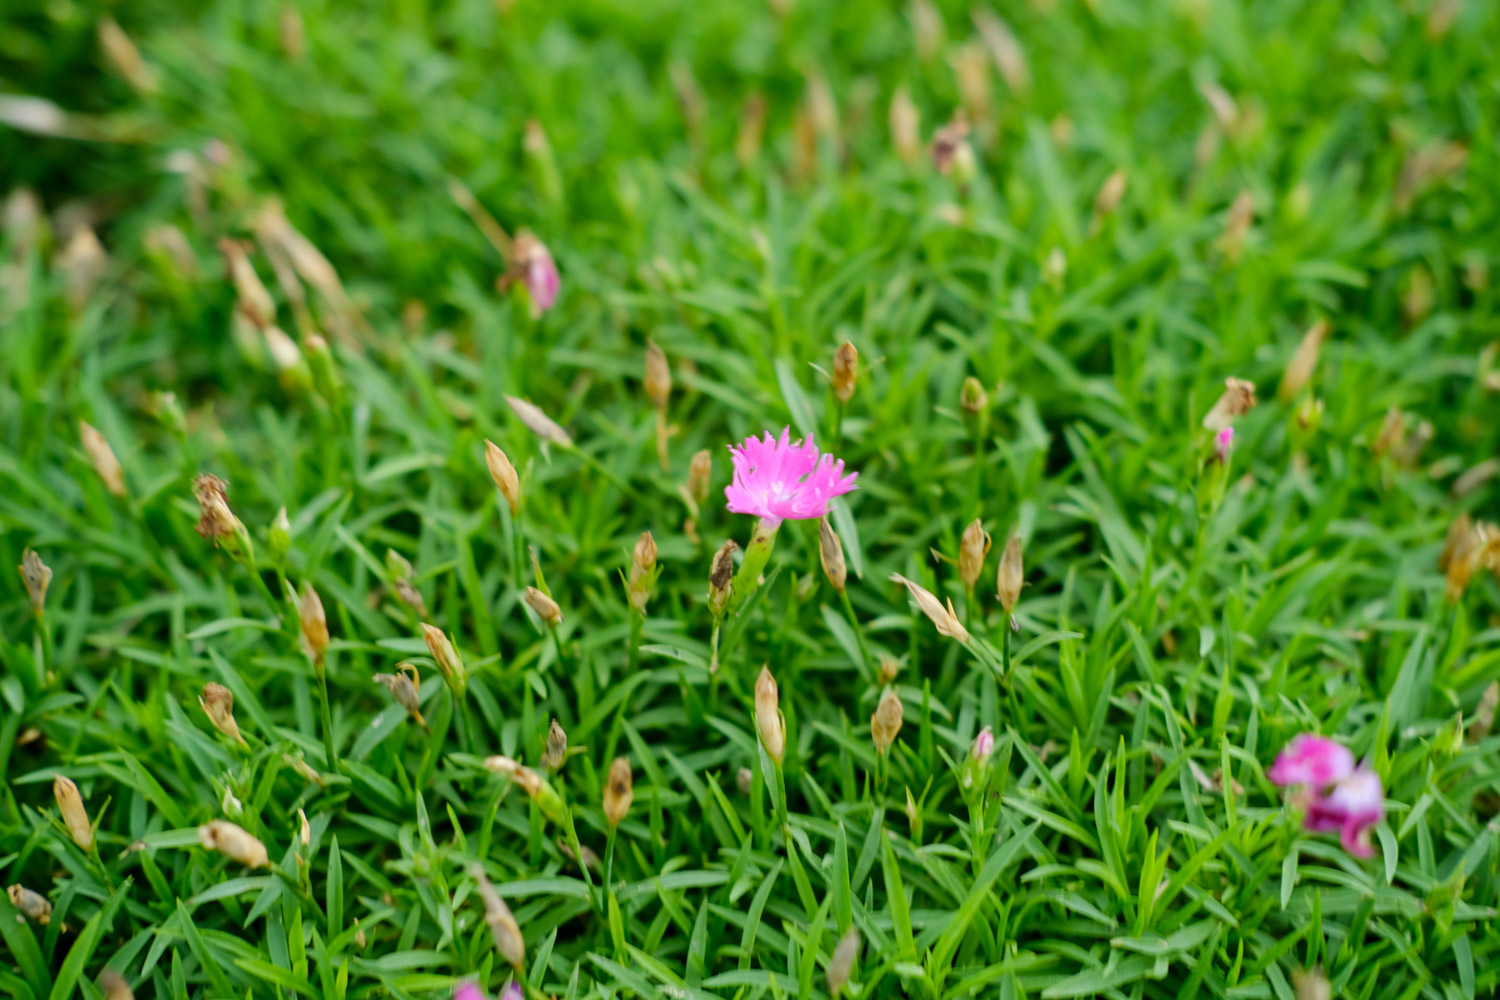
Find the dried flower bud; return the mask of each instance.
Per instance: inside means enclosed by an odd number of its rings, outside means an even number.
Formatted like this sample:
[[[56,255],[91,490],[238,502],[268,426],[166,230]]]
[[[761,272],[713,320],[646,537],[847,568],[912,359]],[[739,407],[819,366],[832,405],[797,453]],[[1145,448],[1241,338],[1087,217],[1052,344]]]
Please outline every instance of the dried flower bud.
[[[1225,391],[1202,420],[1202,425],[1205,429],[1216,433],[1231,425],[1235,420],[1247,413],[1257,405],[1254,383],[1231,377],[1225,380]]]
[[[1226,217],[1225,229],[1220,239],[1220,246],[1227,262],[1233,264],[1237,262],[1242,252],[1245,238],[1254,220],[1254,199],[1248,191],[1241,191],[1234,200]]]
[[[962,384],[960,395],[960,406],[965,412],[976,415],[984,412],[988,406],[988,395],[983,384],[975,376],[968,376]]]
[[[716,552],[712,562],[709,580],[708,605],[713,615],[717,618],[723,614],[731,595],[734,570],[733,554],[739,548],[734,540],[727,540]]]
[[[881,655],[879,669],[879,682],[882,686],[892,684],[900,671],[900,662],[888,655]]]
[[[123,499],[126,495],[126,488],[122,468],[108,442],[99,431],[85,421],[80,420],[79,426],[82,445],[92,465],[110,493]]]
[[[1096,195],[1093,206],[1093,210],[1096,221],[1102,220],[1114,214],[1123,199],[1129,179],[1123,170],[1115,170],[1103,182]]]
[[[91,824],[76,784],[69,778],[60,775],[55,778],[53,789],[55,799],[65,824],[72,839],[79,848],[86,852],[92,849],[94,842],[94,836]]]
[[[982,572],[983,564],[992,544],[991,536],[983,529],[981,521],[976,519],[965,528],[961,538],[959,560],[959,575],[967,590],[972,590]]]
[[[251,868],[265,867],[270,865],[268,853],[263,843],[239,826],[224,820],[214,820],[198,828],[199,841],[204,848],[222,853],[230,859]]]
[[[419,689],[420,677],[415,667],[407,662],[399,665],[397,674],[375,674],[372,680],[385,686],[392,696],[413,718],[425,731],[428,727],[420,711]]]
[[[920,610],[933,622],[940,634],[966,644],[970,641],[970,635],[959,620],[954,610],[950,599],[945,607],[936,596],[915,582],[899,574],[894,574],[890,577],[891,581],[905,586]]]
[[[1500,681],[1491,681],[1483,693],[1467,730],[1467,738],[1470,743],[1477,743],[1489,735],[1493,726],[1497,710],[1500,706]]]
[[[1468,495],[1494,477],[1500,470],[1500,460],[1491,458],[1483,461],[1470,468],[1457,477],[1451,487],[1453,498],[1460,499]]]
[[[977,42],[972,41],[960,45],[949,54],[949,62],[955,76],[955,81],[964,111],[969,119],[985,127],[993,120],[993,102],[989,62],[982,46]]]
[[[631,768],[628,760],[623,757],[616,757],[609,770],[603,796],[603,810],[607,821],[611,827],[617,827],[627,814],[633,801],[633,781]]]
[[[446,682],[456,697],[463,698],[467,687],[467,672],[462,660],[454,648],[448,636],[441,630],[423,622],[422,627],[424,641],[432,657],[443,674]]]
[[[1067,258],[1065,252],[1059,247],[1053,247],[1046,257],[1041,270],[1043,280],[1048,284],[1056,288],[1061,288],[1067,273]]]
[[[79,226],[58,256],[57,265],[63,279],[67,301],[74,312],[80,312],[88,305],[94,290],[108,263],[107,254],[94,233],[87,225]]]
[[[1297,969],[1292,972],[1292,983],[1295,993],[1296,1000],[1331,1000],[1333,994],[1331,985],[1319,968],[1309,971]]]
[[[299,808],[297,811],[299,822],[299,838],[301,846],[305,849],[310,846],[310,840],[311,836],[310,825],[303,809]]]
[[[112,19],[107,18],[99,23],[98,34],[100,46],[111,69],[128,83],[133,90],[142,95],[150,95],[157,92],[158,85],[154,75],[144,60],[135,44],[121,27]]]
[[[238,309],[258,327],[263,328],[274,324],[276,316],[274,301],[256,273],[247,253],[248,245],[240,241],[229,239],[219,241],[219,248],[224,255],[238,299]]]
[[[521,491],[519,478],[516,469],[504,451],[487,438],[486,443],[486,463],[495,485],[508,504],[513,515],[517,513],[521,502]]]
[[[509,777],[518,786],[535,802],[545,817],[562,826],[567,822],[566,807],[560,795],[547,780],[535,771],[508,757],[496,755],[484,760],[484,767],[492,772]]]
[[[125,978],[118,972],[111,968],[106,968],[101,974],[99,980],[99,987],[105,1000],[134,1000],[134,995]]]
[[[1405,439],[1405,416],[1398,408],[1392,407],[1387,410],[1375,440],[1371,447],[1372,453],[1377,459],[1400,448]]]
[[[859,955],[861,942],[857,928],[851,926],[843,935],[834,950],[827,968],[827,982],[830,996],[837,999],[848,982],[855,962]]]
[[[506,271],[496,284],[503,292],[517,283],[526,289],[530,314],[534,320],[553,307],[560,290],[560,277],[555,263],[546,245],[529,230],[520,229],[512,242]],[[527,136],[531,137],[533,123],[527,123]],[[545,144],[545,136],[538,127],[535,134],[540,135]],[[547,162],[551,163],[550,148],[547,154]],[[554,171],[548,170],[547,175],[554,175]]]
[[[936,57],[945,44],[946,32],[941,12],[931,0],[912,0],[909,15],[911,19],[914,46],[919,58],[923,63],[927,63]]]
[[[858,351],[851,342],[845,341],[835,352],[832,382],[834,393],[841,403],[847,403],[854,393],[858,374]]]
[[[749,94],[741,108],[738,132],[735,147],[736,160],[742,168],[747,168],[759,158],[768,108],[765,97],[758,92]]]
[[[879,755],[886,754],[898,735],[903,723],[903,706],[899,697],[894,691],[888,690],[879,703],[870,720],[872,739]]]
[[[1007,86],[1017,98],[1025,98],[1031,90],[1031,75],[1025,54],[1018,40],[1004,20],[990,10],[982,8],[973,12],[972,18],[990,55]]]
[[[1325,408],[1322,399],[1314,398],[1306,401],[1297,408],[1295,415],[1298,428],[1302,431],[1310,433],[1316,431],[1320,425]]]
[[[543,440],[565,448],[573,448],[573,441],[563,428],[550,418],[538,407],[528,401],[508,395],[504,398],[515,414],[526,427]]]
[[[566,760],[568,741],[566,732],[554,716],[550,723],[546,738],[545,748],[541,761],[542,767],[555,772],[560,769]]]
[[[203,474],[194,479],[193,492],[200,507],[200,519],[196,527],[197,532],[206,539],[214,541],[216,545],[228,544],[232,550],[247,538],[244,527],[234,515],[227,502],[227,482],[213,475]]]
[[[234,703],[233,694],[225,687],[217,683],[211,682],[204,686],[200,699],[200,706],[214,727],[221,733],[243,746],[248,745],[241,735],[233,713]]]
[[[6,889],[10,901],[23,916],[39,926],[49,925],[53,908],[51,902],[44,896],[19,884],[13,884]]]
[[[1328,322],[1320,318],[1305,333],[1287,367],[1279,388],[1279,396],[1284,401],[1289,401],[1297,396],[1310,380],[1316,368],[1320,355],[1321,345],[1329,330]]]
[[[907,164],[915,164],[921,155],[920,111],[904,86],[897,89],[892,99],[889,112],[889,124],[894,149],[898,157]]]
[[[310,582],[306,582],[303,587],[299,603],[299,614],[301,631],[306,650],[316,666],[321,670],[330,639],[325,612],[320,597]]]
[[[736,783],[737,789],[741,795],[749,795],[753,784],[753,774],[750,768],[746,767],[741,767],[736,774]]]
[[[34,550],[28,548],[24,551],[22,561],[18,569],[29,597],[33,613],[39,615],[43,614],[48,589],[53,575],[52,571]]]
[[[633,550],[627,585],[627,596],[630,604],[637,613],[644,616],[655,578],[658,549],[653,537],[649,531],[644,531],[638,538]]]
[[[940,174],[947,176],[954,170],[955,161],[960,157],[960,150],[966,150],[971,158],[973,153],[968,146],[967,138],[970,128],[968,121],[959,115],[947,124],[938,129],[933,138],[931,149],[934,166]]]
[[[688,493],[696,503],[701,505],[706,502],[708,496],[712,471],[711,453],[705,448],[694,454],[690,462],[687,484]]]
[[[1012,534],[1008,540],[997,573],[997,598],[1007,613],[1012,612],[1018,602],[1024,579],[1021,541],[1018,535]]]
[[[659,411],[667,408],[672,385],[670,366],[664,351],[653,341],[648,341],[646,346],[643,385],[648,397]]]
[[[283,762],[294,769],[304,779],[321,787],[326,787],[326,783],[321,775],[301,758],[284,753],[282,757]]]
[[[754,691],[754,704],[756,725],[763,745],[768,756],[777,766],[782,762],[785,746],[785,726],[779,710],[779,697],[777,685],[767,666],[763,668],[757,679]]]
[[[490,927],[496,948],[502,958],[520,973],[525,957],[524,937],[511,911],[480,868],[476,866],[470,871],[478,884],[485,911],[485,922]]]
[[[818,520],[819,534],[819,548],[820,562],[829,581],[837,592],[843,593],[846,585],[847,570],[840,538],[826,516]]]
[[[359,951],[365,950],[367,943],[367,939],[364,930],[360,927],[358,917],[355,920],[355,932],[354,943]]]
[[[526,602],[541,619],[551,625],[556,626],[560,624],[563,616],[559,605],[555,600],[534,586],[528,586],[525,595]]]

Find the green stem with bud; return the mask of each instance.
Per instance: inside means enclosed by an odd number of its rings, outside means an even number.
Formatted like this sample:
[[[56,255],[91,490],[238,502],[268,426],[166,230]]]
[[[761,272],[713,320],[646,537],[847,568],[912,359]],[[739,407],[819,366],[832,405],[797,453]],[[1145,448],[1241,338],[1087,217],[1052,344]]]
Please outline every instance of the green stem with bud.
[[[745,551],[741,566],[733,578],[731,594],[727,608],[728,615],[736,614],[745,601],[759,587],[759,579],[771,556],[780,522],[775,521],[768,524],[766,519],[759,519]]]

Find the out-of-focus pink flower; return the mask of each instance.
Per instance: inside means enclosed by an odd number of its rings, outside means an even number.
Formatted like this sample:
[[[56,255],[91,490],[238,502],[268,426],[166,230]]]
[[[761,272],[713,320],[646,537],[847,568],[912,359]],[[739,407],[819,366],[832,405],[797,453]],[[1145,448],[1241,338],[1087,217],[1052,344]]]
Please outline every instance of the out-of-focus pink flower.
[[[1227,426],[1215,434],[1215,451],[1217,459],[1221,464],[1227,462],[1234,440],[1234,426]]]
[[[518,232],[514,240],[511,269],[515,276],[524,283],[530,295],[533,315],[539,315],[554,307],[560,288],[560,278],[555,264],[546,246],[529,231],[523,229]]]
[[[522,987],[519,982],[512,980],[504,989],[500,996],[500,1000],[524,1000],[524,992]]]
[[[473,982],[464,982],[456,988],[453,996],[453,1000],[485,1000],[484,994],[478,985]]]
[[[1277,757],[1267,776],[1273,782],[1281,786],[1298,785],[1324,786],[1349,776],[1355,769],[1355,758],[1348,748],[1330,739],[1313,734],[1301,734],[1294,738]]]
[[[772,525],[787,519],[812,519],[824,516],[832,499],[856,489],[857,472],[844,476],[844,462],[828,454],[820,454],[812,438],[792,444],[788,427],[784,428],[779,441],[767,431],[762,438],[749,437],[740,446],[730,446],[733,467],[733,480],[725,489],[729,512],[756,515]]]
[[[1337,783],[1324,795],[1315,795],[1308,806],[1305,825],[1308,830],[1316,832],[1339,831],[1342,846],[1353,855],[1363,858],[1373,857],[1374,852],[1370,842],[1370,829],[1381,821],[1384,813],[1383,787],[1379,778],[1369,767],[1362,765]]]
[[[971,745],[970,752],[971,759],[981,766],[987,763],[993,753],[995,740],[991,727],[986,726],[979,733]]]

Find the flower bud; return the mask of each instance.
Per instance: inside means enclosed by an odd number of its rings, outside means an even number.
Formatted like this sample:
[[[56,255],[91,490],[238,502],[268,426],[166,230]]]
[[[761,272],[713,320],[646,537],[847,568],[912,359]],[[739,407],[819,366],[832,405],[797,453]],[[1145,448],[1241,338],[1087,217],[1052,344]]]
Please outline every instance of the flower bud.
[[[1380,458],[1391,452],[1400,448],[1405,439],[1405,416],[1398,408],[1390,407],[1386,413],[1371,449],[1374,456]]]
[[[912,839],[919,841],[922,833],[923,821],[921,812],[917,806],[909,787],[905,789],[906,797],[905,813],[909,823]]]
[[[566,759],[568,741],[566,732],[555,717],[551,719],[546,739],[545,748],[541,761],[543,767],[554,772],[560,769]]]
[[[526,602],[542,620],[553,626],[559,625],[563,616],[559,605],[555,600],[534,586],[528,586],[525,595]]]
[[[941,175],[948,176],[954,171],[955,161],[960,157],[960,150],[965,150],[972,162],[972,151],[968,146],[967,138],[970,128],[968,121],[960,115],[937,130],[933,138],[931,152],[934,166]]]
[[[646,346],[643,384],[646,394],[658,410],[663,410],[667,407],[672,385],[670,366],[665,353],[654,341],[648,341]]]
[[[79,848],[86,852],[90,851],[94,844],[94,833],[77,786],[72,780],[60,775],[55,778],[53,789],[55,799],[65,824],[72,839]]]
[[[508,395],[504,398],[521,423],[543,440],[565,448],[573,448],[573,441],[564,429],[549,417],[536,405],[517,397]]]
[[[991,536],[983,529],[981,521],[976,519],[965,528],[961,538],[959,560],[959,574],[966,590],[972,590],[982,572],[983,564],[992,544]]]
[[[706,502],[709,493],[712,470],[711,453],[705,448],[694,454],[690,462],[687,484],[688,492],[696,504],[700,505]]]
[[[302,637],[308,654],[320,672],[326,655],[330,637],[325,612],[320,597],[309,581],[303,587],[299,603],[299,614]]]
[[[894,691],[888,690],[879,703],[870,721],[872,739],[879,754],[885,755],[895,740],[902,726],[903,718],[903,707],[900,698]]]
[[[243,803],[235,796],[231,787],[226,786],[220,802],[221,809],[227,817],[238,818],[243,812]]]
[[[108,255],[92,229],[85,225],[80,225],[56,258],[57,267],[62,277],[67,301],[74,312],[80,312],[88,305],[95,287],[108,265]]]
[[[453,646],[448,636],[441,630],[423,622],[422,627],[424,641],[432,657],[443,674],[446,682],[456,697],[463,698],[467,687],[467,674],[465,666]]]
[[[519,479],[516,469],[504,451],[487,438],[486,443],[486,463],[495,485],[508,504],[513,515],[517,514],[521,500],[521,492]]]
[[[535,319],[553,307],[560,290],[560,277],[555,263],[546,245],[528,230],[523,229],[516,233],[506,273],[501,278],[499,284],[502,291],[517,283],[526,289],[531,316]],[[529,122],[527,136],[532,134]]]
[[[234,701],[233,695],[225,686],[211,682],[204,686],[200,699],[200,706],[215,728],[221,733],[243,746],[248,745],[241,735],[233,713]]]
[[[997,573],[997,597],[1007,613],[1012,612],[1018,602],[1024,579],[1021,541],[1018,535],[1012,534],[1008,540]]]
[[[900,662],[888,655],[881,655],[879,669],[879,682],[881,686],[892,684],[900,671]]]
[[[1293,970],[1291,978],[1296,1000],[1331,1000],[1333,994],[1331,985],[1320,969],[1307,970]]]
[[[742,795],[749,795],[752,788],[754,776],[749,767],[741,767],[736,774],[736,785],[738,792]]]
[[[1500,681],[1491,681],[1484,691],[1474,713],[1466,733],[1469,743],[1476,743],[1488,736],[1493,726],[1497,710],[1500,706]]]
[[[827,982],[830,996],[836,998],[840,995],[851,975],[854,963],[859,956],[861,940],[857,928],[851,926],[843,935],[834,950],[827,968]]]
[[[738,133],[736,138],[735,151],[736,160],[742,168],[748,168],[759,158],[767,114],[767,101],[761,93],[752,93],[747,98],[741,108]]]
[[[633,801],[633,781],[631,768],[628,760],[624,757],[618,757],[611,763],[603,796],[603,810],[607,821],[612,828],[617,827],[627,814]]]
[[[915,582],[899,574],[894,574],[890,577],[891,581],[905,586],[918,607],[935,625],[939,634],[949,637],[967,645],[970,640],[970,635],[957,617],[950,598],[945,607],[936,596]]]
[[[83,447],[96,472],[110,493],[121,498],[126,497],[126,487],[122,468],[108,442],[99,431],[85,421],[79,420],[79,427]]]
[[[991,727],[985,726],[970,745],[969,757],[974,763],[982,767],[988,764],[994,750],[995,740]]]
[[[846,585],[847,573],[846,565],[840,538],[826,516],[818,520],[819,534],[819,555],[823,569],[831,584],[837,592],[843,593]]]
[[[1214,435],[1214,460],[1220,464],[1227,464],[1234,441],[1234,426],[1228,426]]]
[[[139,94],[150,96],[159,90],[155,76],[142,57],[136,45],[126,32],[112,19],[107,18],[98,24],[98,36],[100,47],[111,70],[121,77]]]
[[[49,925],[53,908],[51,902],[44,896],[19,884],[13,884],[6,889],[9,899],[23,917],[40,926]]]
[[[644,616],[656,575],[656,564],[658,549],[653,537],[649,531],[643,531],[637,540],[632,553],[632,561],[628,577],[627,594],[630,605],[639,614]]]
[[[221,239],[218,248],[224,254],[231,278],[238,297],[238,309],[258,327],[265,328],[275,323],[276,313],[274,302],[256,273],[247,253],[248,245],[240,241],[229,239]]]
[[[778,687],[768,668],[763,666],[754,689],[754,705],[756,724],[763,745],[768,757],[779,766],[783,758],[785,746],[785,727],[779,708]]]
[[[290,523],[286,507],[282,506],[279,510],[268,530],[268,544],[274,560],[278,563],[283,563],[290,548],[291,540]]]
[[[1115,213],[1123,199],[1128,183],[1127,176],[1123,170],[1116,170],[1105,179],[1097,193],[1093,205],[1093,211],[1096,225]]]
[[[497,952],[519,973],[522,968],[525,957],[525,945],[522,933],[511,911],[480,868],[476,866],[470,871],[478,884],[485,911],[485,921],[491,929]]]
[[[1058,289],[1062,287],[1067,271],[1067,256],[1061,247],[1053,247],[1046,258],[1042,267],[1042,278],[1048,284]]]
[[[213,541],[216,546],[223,547],[237,558],[248,555],[250,551],[249,535],[244,526],[233,513],[227,502],[227,483],[213,475],[203,474],[194,479],[193,492],[200,506],[200,519],[195,528],[201,537]]]
[[[301,846],[305,849],[310,846],[310,839],[311,835],[310,826],[303,809],[299,808],[297,811],[299,822],[299,839]]]
[[[410,662],[399,665],[397,674],[375,674],[372,680],[385,686],[392,696],[413,718],[425,731],[428,727],[420,711],[419,689],[420,685],[420,677],[415,667]]]
[[[726,541],[716,553],[713,559],[709,579],[708,606],[716,619],[722,616],[731,595],[734,570],[733,555],[738,548],[737,543],[731,539]]]
[[[1220,239],[1220,246],[1227,262],[1233,264],[1238,261],[1243,250],[1244,241],[1254,220],[1254,200],[1249,191],[1241,191],[1236,197],[1227,214],[1224,231]]]
[[[1225,380],[1225,391],[1201,421],[1204,429],[1217,433],[1254,408],[1257,404],[1254,383],[1231,377]]]
[[[283,763],[293,768],[304,779],[321,787],[326,787],[326,780],[301,757],[295,757],[285,752],[282,756]]]
[[[214,820],[198,828],[199,841],[205,849],[217,851],[230,859],[250,868],[267,867],[270,863],[268,853],[263,843],[239,826],[224,820]]]
[[[1310,380],[1316,368],[1320,355],[1321,345],[1328,332],[1329,327],[1325,320],[1319,319],[1306,332],[1287,367],[1280,384],[1279,395],[1283,401],[1289,401],[1297,396]]]
[[[560,795],[548,781],[535,771],[508,757],[497,755],[488,758],[483,762],[487,770],[507,776],[535,802],[544,816],[560,825],[567,823],[566,807]]]
[[[33,613],[39,615],[43,614],[48,589],[53,575],[52,571],[34,550],[28,548],[24,551],[22,561],[18,569],[29,597]]]
[[[1299,430],[1309,433],[1315,432],[1320,426],[1324,411],[1324,402],[1320,399],[1314,398],[1306,401],[1298,408],[1295,414],[1295,419]]]
[[[118,972],[111,968],[106,968],[99,977],[99,988],[105,1000],[134,1000],[134,995],[125,978]]]
[[[855,390],[858,374],[858,351],[851,342],[845,341],[835,353],[832,381],[834,393],[841,403],[847,404]]]
[[[921,121],[920,111],[904,86],[897,89],[892,99],[889,114],[889,123],[893,147],[898,157],[907,164],[915,164],[921,153],[920,125]]]
[[[988,406],[988,396],[984,386],[979,379],[973,376],[968,376],[962,384],[960,395],[960,406],[966,413],[976,415],[984,412]]]

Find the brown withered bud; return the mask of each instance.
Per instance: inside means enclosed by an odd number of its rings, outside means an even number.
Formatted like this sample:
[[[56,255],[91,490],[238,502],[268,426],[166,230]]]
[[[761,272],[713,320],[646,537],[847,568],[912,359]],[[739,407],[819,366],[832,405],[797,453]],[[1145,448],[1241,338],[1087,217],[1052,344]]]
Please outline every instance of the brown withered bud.
[[[879,664],[879,683],[883,686],[893,683],[900,670],[900,662],[888,655],[882,655]]]
[[[672,380],[669,362],[663,350],[653,341],[648,341],[646,346],[643,385],[647,395],[657,409],[661,410],[667,407],[672,386]]]
[[[1022,546],[1018,535],[1012,534],[1008,540],[997,573],[997,598],[1007,613],[1011,613],[1017,604],[1024,581]]]
[[[415,667],[407,662],[399,665],[397,674],[375,674],[373,680],[385,686],[397,703],[401,705],[425,731],[428,727],[421,713],[419,694],[420,677]]]
[[[270,863],[267,851],[263,843],[241,827],[225,820],[214,820],[198,828],[199,842],[205,849],[216,851],[249,868],[268,867]]]
[[[903,708],[901,700],[894,691],[888,690],[879,703],[870,721],[872,739],[879,755],[886,754],[898,735],[903,723]]]
[[[480,868],[476,865],[470,872],[478,884],[485,911],[485,921],[491,930],[497,952],[518,972],[522,969],[525,957],[525,944],[523,935],[511,911]]]
[[[303,587],[299,602],[299,615],[302,637],[310,658],[320,669],[325,658],[330,639],[325,612],[320,597],[310,582],[306,582]]]
[[[571,448],[574,442],[564,429],[549,417],[536,405],[517,397],[506,395],[505,399],[522,424],[543,440],[565,448]]]
[[[238,309],[258,327],[262,329],[275,323],[276,316],[274,301],[258,276],[248,256],[249,244],[228,238],[219,241],[219,249],[224,254],[231,279],[238,297]]]
[[[832,380],[834,394],[841,403],[847,404],[855,391],[858,374],[858,351],[851,342],[845,341],[835,352]]]
[[[711,453],[706,448],[694,454],[690,462],[687,483],[687,490],[694,502],[700,505],[706,502],[709,493],[712,470]]]
[[[1225,379],[1226,389],[1203,419],[1201,424],[1205,429],[1215,433],[1221,432],[1241,416],[1247,413],[1257,405],[1254,383],[1245,380],[1232,377]]]
[[[785,726],[779,710],[779,696],[778,687],[768,668],[763,666],[754,688],[754,711],[757,728],[767,755],[777,765],[782,761],[785,747]]]
[[[123,470],[108,442],[100,432],[85,421],[79,420],[79,426],[81,442],[91,464],[110,493],[117,497],[123,498],[127,495]]]
[[[415,611],[418,617],[427,617],[428,611],[425,601],[421,593],[407,577],[400,577],[392,582],[392,589],[400,601]]]
[[[822,567],[829,581],[837,592],[843,593],[846,585],[847,571],[841,540],[829,521],[829,517],[825,516],[818,521],[819,537],[819,554]]]
[[[550,625],[555,626],[560,624],[562,620],[562,611],[557,602],[549,596],[534,586],[528,586],[525,595],[526,602],[539,617]]]
[[[567,751],[568,741],[566,732],[554,716],[550,723],[546,738],[544,751],[541,761],[543,767],[554,772],[560,769],[567,757]]]
[[[200,706],[215,728],[221,733],[243,746],[249,746],[241,735],[233,713],[234,699],[232,692],[218,683],[210,682],[204,686],[200,699]]]
[[[34,550],[28,548],[24,551],[22,561],[18,568],[34,614],[39,615],[43,613],[47,594],[53,574],[51,570]]]
[[[303,759],[284,753],[282,757],[283,763],[293,768],[304,779],[321,787],[326,787],[326,780]]]
[[[57,267],[62,277],[67,301],[74,312],[80,312],[89,304],[94,291],[108,264],[108,256],[92,229],[86,225],[80,225],[57,256]]]
[[[1332,1000],[1333,993],[1331,985],[1320,968],[1310,970],[1294,969],[1291,977],[1296,1000]]]
[[[1500,470],[1500,460],[1492,459],[1487,459],[1473,466],[1456,478],[1451,488],[1452,495],[1456,498],[1460,499],[1468,495],[1495,476]]]
[[[297,811],[299,822],[299,830],[298,837],[301,847],[305,849],[310,846],[311,833],[310,826],[303,809],[299,808]]]
[[[918,607],[933,623],[940,634],[966,644],[970,641],[970,635],[957,617],[950,598],[946,606],[933,594],[917,583],[899,574],[892,574],[890,580],[906,587],[911,597]]]
[[[982,46],[977,42],[969,42],[960,45],[950,52],[949,59],[964,111],[969,119],[984,128],[992,121],[994,104],[990,77],[989,62]]]
[[[495,485],[508,504],[513,515],[518,512],[521,499],[521,488],[517,471],[504,451],[487,438],[486,443],[486,463]]]
[[[1401,448],[1405,437],[1405,416],[1398,408],[1392,407],[1387,410],[1376,438],[1371,447],[1372,452],[1377,459]]]
[[[991,547],[992,541],[991,536],[984,530],[980,520],[976,519],[966,527],[961,537],[959,559],[959,575],[967,591],[973,589],[982,572],[984,562]]]
[[[637,540],[632,553],[632,560],[628,575],[627,596],[631,607],[639,614],[644,616],[655,576],[658,548],[650,531],[643,531]]]
[[[1330,328],[1326,320],[1319,319],[1307,330],[1288,364],[1279,388],[1279,397],[1284,401],[1289,401],[1296,397],[1311,379],[1319,360],[1322,343]]]
[[[107,18],[98,24],[98,34],[100,47],[111,70],[124,79],[134,91],[142,95],[155,94],[159,88],[154,75],[130,37],[114,20]]]
[[[941,175],[947,175],[954,170],[955,162],[961,156],[960,149],[968,149],[967,137],[971,128],[968,122],[961,114],[937,130],[933,137],[931,150],[934,166]],[[972,156],[971,149],[968,155]]]
[[[827,982],[830,996],[835,998],[839,997],[850,978],[854,964],[858,957],[861,943],[860,935],[856,927],[851,926],[840,939],[830,959],[827,969]]]
[[[734,567],[733,556],[738,547],[737,543],[732,539],[726,541],[717,551],[713,559],[709,579],[708,605],[712,613],[716,618],[722,615],[731,595]]]
[[[909,14],[911,23],[914,47],[922,63],[929,63],[937,56],[944,46],[946,38],[946,30],[940,9],[930,0],[911,0]]]
[[[915,164],[921,156],[922,143],[920,131],[921,123],[920,111],[905,87],[899,87],[893,96],[889,112],[889,124],[893,147],[898,157],[907,164]]]
[[[106,968],[101,974],[99,980],[99,987],[105,1000],[134,1000],[134,995],[126,979],[118,972],[111,968]]]
[[[243,529],[227,503],[227,482],[210,474],[201,474],[194,480],[193,493],[200,506],[200,519],[195,529],[201,536],[218,544],[233,538]]]
[[[1031,91],[1031,74],[1025,54],[1018,40],[1006,22],[991,10],[982,8],[973,12],[972,18],[995,65],[1006,85],[1016,97],[1024,99]]]
[[[1438,567],[1440,571],[1446,572],[1455,557],[1467,543],[1473,529],[1472,519],[1467,512],[1462,512],[1450,524],[1438,561]]]
[[[606,819],[611,827],[617,827],[628,813],[634,798],[632,771],[628,760],[623,757],[616,757],[609,770],[603,796],[603,808]]]
[[[55,778],[53,788],[55,800],[71,838],[79,848],[86,852],[92,849],[94,842],[93,829],[76,784],[69,778],[60,775]]]
[[[53,908],[51,902],[44,896],[19,884],[13,884],[7,888],[7,894],[11,902],[23,916],[39,926],[49,925]]]
[[[1123,199],[1128,183],[1127,174],[1122,170],[1115,170],[1103,182],[1096,195],[1093,205],[1093,211],[1096,225],[1115,213]]]

